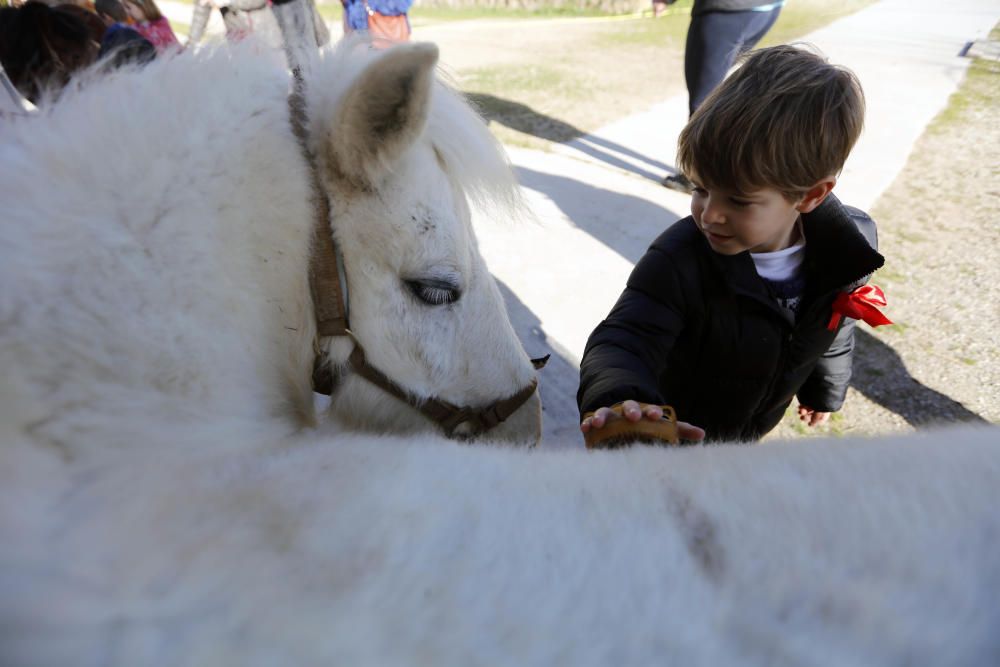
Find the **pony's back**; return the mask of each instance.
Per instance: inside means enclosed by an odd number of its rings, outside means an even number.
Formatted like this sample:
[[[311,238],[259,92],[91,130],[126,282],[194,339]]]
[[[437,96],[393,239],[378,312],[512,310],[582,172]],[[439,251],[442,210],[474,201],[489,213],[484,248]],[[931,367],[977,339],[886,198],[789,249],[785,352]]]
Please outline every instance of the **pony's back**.
[[[997,588],[1000,584],[1000,520],[994,508],[1000,470],[995,430],[966,430],[865,442],[854,440],[674,449],[640,447],[618,451],[542,451],[460,446],[437,439],[297,436],[285,441],[250,440],[245,451],[221,450],[211,441],[182,443],[175,449],[106,458],[100,467],[61,467],[9,454],[2,459],[20,471],[8,480],[0,468],[0,660],[4,664],[198,665],[429,664],[604,665],[991,665],[999,654]]]

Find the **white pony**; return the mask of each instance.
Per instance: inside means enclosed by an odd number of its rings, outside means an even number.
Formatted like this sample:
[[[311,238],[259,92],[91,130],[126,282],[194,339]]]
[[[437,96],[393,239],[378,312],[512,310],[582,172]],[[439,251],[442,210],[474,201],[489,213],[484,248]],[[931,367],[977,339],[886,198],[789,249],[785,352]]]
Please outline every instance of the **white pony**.
[[[176,59],[92,84],[41,117],[0,129],[3,207],[0,246],[0,665],[704,665],[996,665],[1000,659],[1000,448],[995,428],[892,439],[596,452],[467,446],[433,435],[359,436],[325,424],[310,431],[313,324],[307,272],[312,211],[309,169],[294,140],[285,109],[289,80],[280,63],[239,51]],[[513,338],[469,232],[462,189],[510,180],[496,149],[456,98],[431,83],[433,47],[415,46],[376,56],[343,47],[306,72],[309,147],[331,200],[333,230],[344,253],[353,329],[372,361],[408,390],[463,405],[493,401],[531,383],[532,368]],[[337,423],[405,432],[437,430],[413,409],[355,377],[344,363],[351,343],[330,338],[321,342],[341,385],[333,402]],[[508,440],[531,439],[537,431],[537,404],[520,409],[498,432]]]
[[[253,46],[198,56],[183,55],[94,81],[39,115],[3,126],[0,149],[2,213],[0,355],[20,369],[41,413],[22,418],[39,436],[59,445],[93,428],[127,442],[135,438],[122,423],[151,431],[149,420],[269,424],[280,416],[287,428],[314,424],[312,384],[317,331],[309,280],[317,210],[332,209],[315,236],[334,234],[342,254],[351,329],[373,365],[421,404],[434,399],[460,406],[482,407],[530,388],[536,374],[507,318],[501,296],[476,247],[466,196],[501,205],[514,205],[516,192],[508,165],[480,119],[453,93],[433,80],[437,47],[423,44],[377,56],[354,42],[314,64],[305,75],[306,142],[314,157],[315,175],[293,131],[288,99],[292,84],[280,53],[255,53]],[[363,379],[345,365],[354,343],[344,336],[320,339],[320,362],[339,380],[331,408],[339,423],[352,427],[405,432],[439,429],[417,410]],[[492,439],[534,443],[540,436],[540,404],[536,393],[489,435]]]

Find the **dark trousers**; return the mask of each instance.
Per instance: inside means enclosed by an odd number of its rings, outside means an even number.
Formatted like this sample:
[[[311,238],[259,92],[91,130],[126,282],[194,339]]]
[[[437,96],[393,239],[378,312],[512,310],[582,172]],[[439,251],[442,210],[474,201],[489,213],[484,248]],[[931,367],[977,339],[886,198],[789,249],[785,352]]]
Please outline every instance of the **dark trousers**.
[[[769,11],[710,12],[693,16],[687,34],[685,54],[685,77],[689,94],[689,114],[693,112],[716,86],[721,82],[739,55],[753,48],[774,24],[780,12],[780,7]]]

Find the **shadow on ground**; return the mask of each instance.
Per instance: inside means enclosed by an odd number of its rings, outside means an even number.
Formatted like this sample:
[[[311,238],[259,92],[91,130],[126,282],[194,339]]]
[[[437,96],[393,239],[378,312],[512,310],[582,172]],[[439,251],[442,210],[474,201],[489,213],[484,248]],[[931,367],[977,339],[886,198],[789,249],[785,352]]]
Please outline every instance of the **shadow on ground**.
[[[624,194],[601,188],[570,178],[537,171],[518,166],[515,170],[521,185],[546,195],[565,215],[570,222],[595,238],[633,264],[643,255],[653,240],[680,217],[674,212],[640,197]]]
[[[902,358],[893,348],[874,336],[859,328],[855,330],[856,342],[854,369],[851,386],[872,401],[897,414],[914,427],[924,427],[958,422],[989,423],[986,419],[971,411],[959,402],[921,383],[910,375]]]
[[[543,114],[524,104],[483,93],[465,93],[466,97],[488,121],[498,123],[513,130],[542,139],[558,143],[564,143],[575,140],[573,144],[574,148],[604,163],[658,182],[665,173],[677,173],[673,167],[614,142],[588,134],[576,127],[559,119]],[[615,153],[646,163],[650,168],[645,168],[619,158]]]
[[[582,446],[578,428],[579,420],[575,397],[579,382],[579,366],[568,352],[555,342],[548,339],[539,319],[517,296],[506,284],[497,278],[497,284],[503,296],[513,326],[529,357],[541,357],[547,354],[551,355],[546,367],[539,372],[539,392],[543,407],[543,442],[551,445],[568,446],[578,443]]]

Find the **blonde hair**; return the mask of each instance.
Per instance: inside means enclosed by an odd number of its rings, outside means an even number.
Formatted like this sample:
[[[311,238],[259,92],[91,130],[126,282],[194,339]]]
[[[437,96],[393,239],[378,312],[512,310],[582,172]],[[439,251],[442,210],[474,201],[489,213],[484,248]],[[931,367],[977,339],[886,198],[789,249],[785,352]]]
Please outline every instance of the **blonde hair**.
[[[865,107],[864,95],[859,80],[850,70],[829,64],[824,57],[799,47],[784,45],[753,51],[739,69],[715,89],[694,113],[680,135],[678,142],[678,165],[684,173],[695,176],[700,184],[747,193],[766,188],[777,189],[793,202],[822,179],[839,173],[862,130]]]

